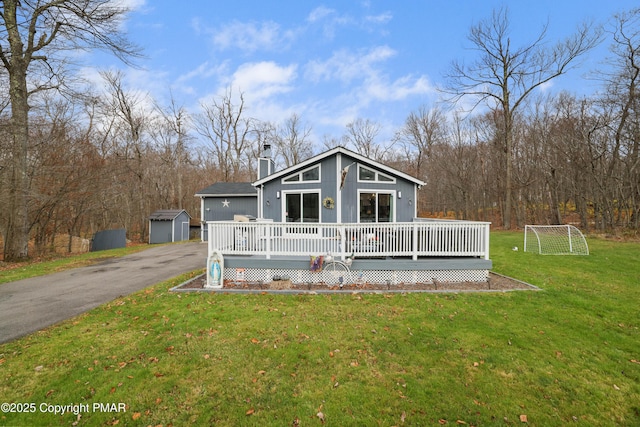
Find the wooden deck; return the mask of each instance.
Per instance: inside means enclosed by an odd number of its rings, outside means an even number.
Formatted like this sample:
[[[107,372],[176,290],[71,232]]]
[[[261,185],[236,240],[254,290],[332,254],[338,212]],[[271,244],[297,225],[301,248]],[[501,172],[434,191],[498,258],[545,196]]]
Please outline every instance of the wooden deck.
[[[388,258],[409,257],[414,260],[424,257],[479,257],[489,261],[489,222],[427,220],[418,220],[408,223],[368,223],[346,224],[250,222],[208,222],[208,234],[209,254],[215,250],[227,255],[260,255],[268,259],[277,256],[308,256],[328,254],[341,258],[354,254],[357,259],[368,257]]]
[[[216,250],[224,256],[224,280],[269,282],[278,277],[287,277],[294,282],[304,283],[322,281],[322,275],[310,269],[311,258],[331,254],[337,261],[355,255],[348,280],[375,283],[486,282],[492,263],[489,257],[489,223],[460,221],[417,220],[410,223],[373,223],[343,224],[251,222],[208,222],[208,242],[209,256]]]

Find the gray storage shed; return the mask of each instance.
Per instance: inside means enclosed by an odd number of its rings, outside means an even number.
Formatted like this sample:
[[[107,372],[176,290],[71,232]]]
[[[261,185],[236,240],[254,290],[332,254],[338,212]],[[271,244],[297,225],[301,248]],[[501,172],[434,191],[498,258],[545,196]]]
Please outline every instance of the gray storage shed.
[[[173,242],[189,240],[189,227],[191,216],[184,210],[158,210],[149,217],[149,244],[153,244]]]

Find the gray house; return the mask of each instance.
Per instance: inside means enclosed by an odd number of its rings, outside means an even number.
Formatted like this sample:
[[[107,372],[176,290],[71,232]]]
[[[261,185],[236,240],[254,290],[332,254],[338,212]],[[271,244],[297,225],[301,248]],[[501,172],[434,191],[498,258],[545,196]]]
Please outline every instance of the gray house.
[[[270,156],[270,147],[266,146],[262,156],[259,160],[258,173],[259,179],[252,183],[216,183],[197,192],[195,196],[201,198],[201,237],[203,241],[208,241],[206,221],[232,221],[240,216],[270,220],[276,222],[329,223],[411,222],[416,216],[417,190],[424,182],[402,172],[342,147],[336,147],[296,165],[276,172],[275,165]]]
[[[258,217],[271,219],[276,222],[331,223],[367,223],[390,222],[411,222],[417,215],[416,207],[417,191],[424,182],[402,172],[342,147],[337,147],[284,170],[273,172],[269,157],[269,150],[265,150],[265,157],[259,160],[259,178],[253,185],[257,190]]]
[[[358,282],[390,285],[395,283],[486,282],[492,264],[489,258],[489,223],[418,218],[416,206],[418,190],[424,182],[405,173],[342,147],[334,148],[283,170],[276,170],[266,146],[258,167],[258,179],[253,183],[234,184],[243,190],[226,187],[231,184],[217,184],[198,194],[203,200],[203,227],[209,231],[208,248],[209,256],[218,252],[224,255],[224,280],[272,282],[275,277],[287,276],[297,283],[313,283],[325,281],[310,266],[310,259],[330,254],[337,259],[354,258],[350,271],[358,271]],[[256,216],[256,221],[240,222],[248,217],[233,217],[238,214]],[[251,202],[255,211],[248,210]],[[351,275],[348,281],[357,280]]]
[[[191,217],[185,210],[158,210],[149,217],[149,244],[165,243],[189,240],[189,225]]]

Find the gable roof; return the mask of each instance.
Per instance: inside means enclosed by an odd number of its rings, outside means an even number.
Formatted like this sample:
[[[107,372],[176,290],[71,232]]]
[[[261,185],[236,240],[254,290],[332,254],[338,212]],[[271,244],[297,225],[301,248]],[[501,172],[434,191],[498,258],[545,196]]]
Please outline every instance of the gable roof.
[[[306,167],[316,163],[326,158],[339,154],[344,154],[350,157],[355,158],[357,162],[375,167],[387,173],[414,183],[419,186],[425,185],[425,182],[419,179],[393,168],[354,152],[343,147],[339,146],[320,154],[300,163],[285,169],[278,171],[252,183],[254,187],[256,187],[262,184],[289,174],[295,171]]]
[[[257,189],[249,182],[218,182],[207,187],[199,191],[194,195],[197,197],[203,197],[207,196],[212,197],[225,197],[240,196],[257,197]]]
[[[164,220],[171,221],[177,217],[184,211],[190,219],[192,217],[183,209],[181,210],[158,210],[149,216],[149,220]]]

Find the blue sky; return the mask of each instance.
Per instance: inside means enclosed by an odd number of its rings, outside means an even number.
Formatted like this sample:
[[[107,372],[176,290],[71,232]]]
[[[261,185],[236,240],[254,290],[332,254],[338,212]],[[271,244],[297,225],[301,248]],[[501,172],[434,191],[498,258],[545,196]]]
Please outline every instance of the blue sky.
[[[295,112],[312,131],[313,139],[319,143],[324,135],[339,138],[344,132],[346,124],[358,118],[368,119],[381,124],[380,140],[387,140],[400,127],[409,113],[423,106],[430,107],[441,97],[436,87],[443,84],[443,75],[453,60],[471,61],[475,57],[467,38],[471,26],[491,16],[493,10],[505,5],[509,8],[513,42],[517,47],[531,42],[545,23],[549,23],[547,40],[550,44],[570,35],[583,20],[604,23],[616,13],[636,6],[634,1],[571,0],[499,1],[488,0],[324,1],[257,1],[237,0],[233,2],[202,0],[126,0],[136,9],[126,24],[130,39],[142,47],[147,58],[138,61],[139,69],[129,69],[115,60],[104,62],[104,56],[94,62],[124,70],[129,88],[148,93],[161,102],[167,102],[171,94],[178,103],[196,113],[200,104],[223,94],[231,87],[235,94],[243,92],[248,116],[278,124]],[[598,89],[597,83],[587,78],[590,72],[605,65],[609,40],[582,60],[581,67],[554,82],[548,90],[568,90],[582,95]]]

